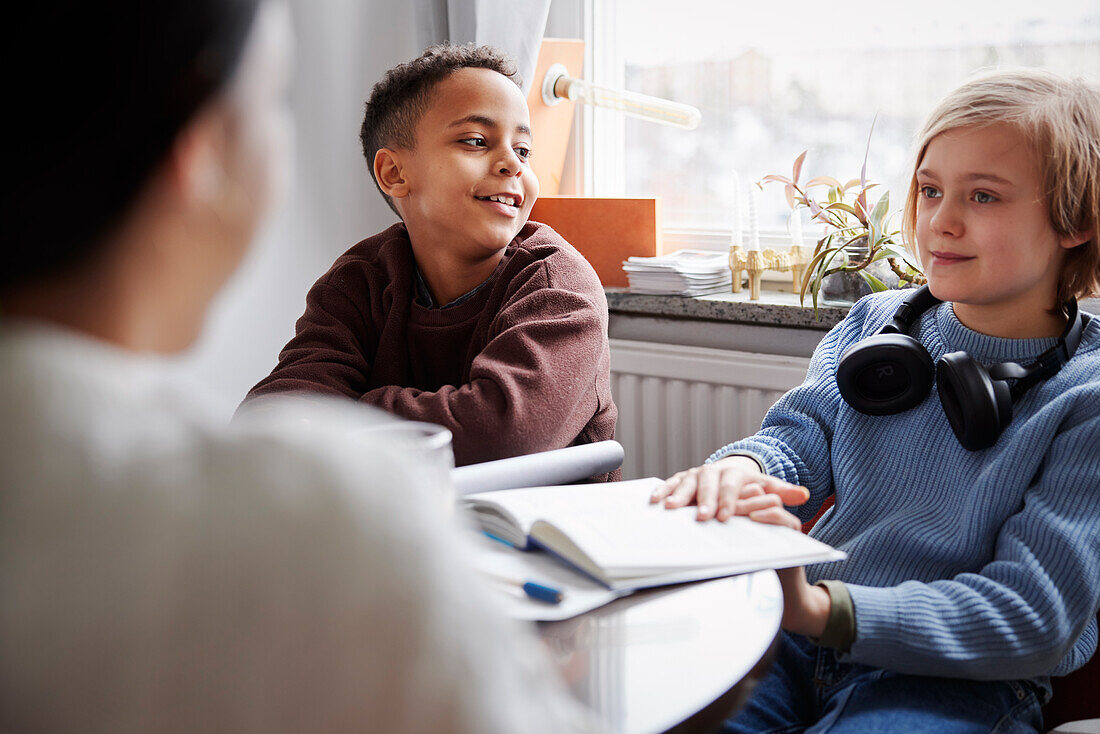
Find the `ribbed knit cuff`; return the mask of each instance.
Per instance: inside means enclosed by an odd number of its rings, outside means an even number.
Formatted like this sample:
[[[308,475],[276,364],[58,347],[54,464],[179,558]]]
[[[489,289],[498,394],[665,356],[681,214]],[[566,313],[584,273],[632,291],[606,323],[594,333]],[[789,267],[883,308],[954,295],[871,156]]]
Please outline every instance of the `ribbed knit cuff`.
[[[707,459],[705,463],[712,463],[719,460],[733,456],[742,456],[753,460],[757,465],[761,474],[767,474],[764,463],[761,457],[755,453],[747,450],[722,448],[715,452]]]
[[[899,586],[887,587],[872,587],[856,584],[847,584],[847,590],[852,599],[856,614],[859,637],[853,644],[850,653],[852,661],[879,667],[886,667],[896,660],[900,650],[905,648],[901,642],[902,630],[901,610],[905,606]]]
[[[853,600],[844,582],[835,580],[822,580],[815,584],[824,588],[829,595],[831,600],[830,610],[825,629],[820,638],[812,640],[817,644],[835,649],[846,654],[850,649],[856,637],[855,613]]]

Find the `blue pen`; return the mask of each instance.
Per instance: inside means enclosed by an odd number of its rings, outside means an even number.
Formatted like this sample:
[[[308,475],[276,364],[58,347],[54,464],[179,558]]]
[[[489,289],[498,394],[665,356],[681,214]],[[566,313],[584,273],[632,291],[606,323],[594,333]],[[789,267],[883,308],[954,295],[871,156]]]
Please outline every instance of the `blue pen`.
[[[526,581],[504,576],[487,571],[486,574],[499,581],[518,586],[529,598],[552,604],[558,604],[563,600],[564,594],[561,590],[547,585],[528,580]],[[513,548],[513,544],[487,531],[483,531],[488,538]]]
[[[564,594],[561,590],[538,582],[513,578],[489,571],[481,570],[484,574],[495,580],[517,587],[523,591],[529,598],[551,604],[558,604],[563,600]]]
[[[558,589],[530,581],[526,581],[522,585],[523,590],[529,598],[552,604],[559,604],[563,599],[563,592]]]

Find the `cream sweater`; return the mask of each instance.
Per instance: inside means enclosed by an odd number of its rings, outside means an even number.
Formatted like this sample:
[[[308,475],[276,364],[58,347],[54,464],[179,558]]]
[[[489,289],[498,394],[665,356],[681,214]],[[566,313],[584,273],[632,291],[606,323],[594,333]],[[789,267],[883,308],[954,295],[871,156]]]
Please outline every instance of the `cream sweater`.
[[[177,380],[170,361],[134,355],[68,332],[38,325],[3,323],[0,334],[0,730],[107,732],[341,732],[555,732],[577,730],[581,720],[528,630],[500,618],[463,562],[467,550],[434,491],[417,483],[420,459],[382,439],[357,440],[352,429],[381,420],[370,409],[323,407],[304,425],[288,407],[283,420],[226,427],[215,421],[194,387]]]

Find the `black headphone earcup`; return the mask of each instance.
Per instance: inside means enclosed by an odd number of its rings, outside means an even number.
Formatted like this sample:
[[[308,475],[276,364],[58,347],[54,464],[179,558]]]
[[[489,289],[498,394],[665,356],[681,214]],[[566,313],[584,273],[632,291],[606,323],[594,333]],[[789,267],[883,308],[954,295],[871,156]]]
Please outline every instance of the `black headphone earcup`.
[[[963,447],[972,452],[993,446],[1012,417],[1012,401],[1006,381],[992,379],[987,369],[965,352],[960,351],[946,354],[937,362],[936,369],[937,386],[942,406],[954,432]]]
[[[915,339],[905,334],[877,334],[849,347],[843,354],[838,364],[837,381],[841,396],[855,410],[868,415],[885,415],[898,413],[918,405],[929,395],[933,381],[934,365],[926,349]]]

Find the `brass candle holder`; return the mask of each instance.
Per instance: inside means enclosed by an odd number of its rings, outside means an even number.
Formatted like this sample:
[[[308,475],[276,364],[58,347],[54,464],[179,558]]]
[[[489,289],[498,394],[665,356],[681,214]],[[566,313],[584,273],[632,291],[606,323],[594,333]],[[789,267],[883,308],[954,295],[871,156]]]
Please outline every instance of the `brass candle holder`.
[[[739,293],[742,289],[742,274],[747,271],[749,275],[750,300],[759,300],[762,274],[767,270],[792,273],[792,288],[795,293],[800,292],[803,273],[809,260],[800,245],[792,245],[788,252],[777,252],[770,248],[762,250],[756,249],[747,251],[740,245],[730,246],[729,264],[732,274],[732,293]]]

